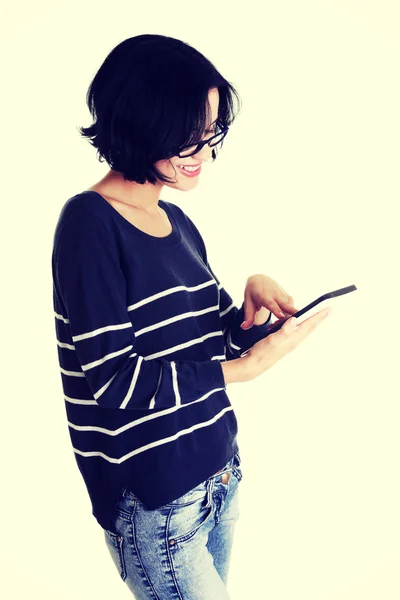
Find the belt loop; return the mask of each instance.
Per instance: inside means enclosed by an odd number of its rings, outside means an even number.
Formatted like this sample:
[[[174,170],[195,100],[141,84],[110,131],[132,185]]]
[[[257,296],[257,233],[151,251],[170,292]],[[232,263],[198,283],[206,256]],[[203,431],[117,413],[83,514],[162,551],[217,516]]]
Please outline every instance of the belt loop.
[[[211,506],[212,504],[212,494],[214,482],[214,480],[215,479],[211,478],[208,480],[207,487],[207,499],[206,508]]]

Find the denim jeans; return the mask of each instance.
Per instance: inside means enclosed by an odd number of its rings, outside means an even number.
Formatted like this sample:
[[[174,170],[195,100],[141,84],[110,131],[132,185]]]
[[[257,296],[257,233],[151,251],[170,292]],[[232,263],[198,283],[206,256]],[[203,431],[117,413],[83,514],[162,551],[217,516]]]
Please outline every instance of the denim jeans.
[[[182,496],[155,510],[150,510],[127,488],[123,489],[116,509],[115,532],[103,530],[107,546],[120,577],[127,585],[136,600],[230,600],[226,586],[235,525],[239,512],[238,486],[242,477],[239,452],[221,470]]]

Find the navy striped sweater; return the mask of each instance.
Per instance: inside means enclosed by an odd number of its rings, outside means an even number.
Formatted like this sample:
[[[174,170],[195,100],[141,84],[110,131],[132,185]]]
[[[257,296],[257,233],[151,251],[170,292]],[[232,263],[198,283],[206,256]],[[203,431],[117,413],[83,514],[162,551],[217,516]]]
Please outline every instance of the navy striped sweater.
[[[167,212],[173,231],[165,237],[150,236],[133,225],[96,192],[87,190],[68,199],[62,208],[55,230],[52,255],[53,297],[58,355],[69,430],[75,458],[92,503],[92,513],[103,528],[113,531],[116,504],[122,487],[127,486],[152,510],[187,492],[219,470],[237,451],[237,421],[227,393],[221,362],[239,357],[255,343],[267,335],[267,323],[244,331],[239,326],[244,320],[244,303],[238,309],[210,267],[203,238],[190,218],[176,204],[159,200],[159,205]]]

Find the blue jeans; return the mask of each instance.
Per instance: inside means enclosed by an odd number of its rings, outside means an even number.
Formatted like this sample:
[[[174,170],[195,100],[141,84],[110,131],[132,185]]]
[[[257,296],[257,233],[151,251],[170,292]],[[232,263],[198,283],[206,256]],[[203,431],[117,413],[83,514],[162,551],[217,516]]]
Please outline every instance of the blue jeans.
[[[136,600],[230,600],[226,587],[235,523],[239,515],[238,485],[242,477],[239,452],[221,470],[182,496],[155,510],[148,510],[138,498],[127,488],[123,489],[116,511],[115,533],[104,529],[105,541],[120,577],[127,585]]]

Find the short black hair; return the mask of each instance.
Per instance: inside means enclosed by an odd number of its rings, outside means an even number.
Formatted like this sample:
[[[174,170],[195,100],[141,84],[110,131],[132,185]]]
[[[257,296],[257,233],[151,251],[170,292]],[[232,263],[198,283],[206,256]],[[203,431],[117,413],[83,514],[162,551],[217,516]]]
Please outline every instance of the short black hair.
[[[108,162],[111,169],[123,173],[124,179],[141,183],[149,182],[155,184],[157,179],[166,182],[172,182],[155,168],[154,163],[177,155],[183,147],[198,143],[211,123],[208,95],[210,89],[218,88],[219,96],[218,125],[230,127],[241,107],[241,101],[238,93],[232,84],[226,80],[206,57],[184,41],[163,35],[143,34],[123,40],[109,53],[92,80],[86,95],[86,103],[95,122],[89,127],[80,127],[79,131],[96,149],[99,162]],[[212,151],[212,162],[217,158],[216,146]],[[238,109],[235,114],[234,99],[238,102]]]

